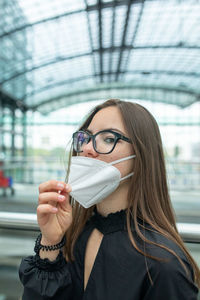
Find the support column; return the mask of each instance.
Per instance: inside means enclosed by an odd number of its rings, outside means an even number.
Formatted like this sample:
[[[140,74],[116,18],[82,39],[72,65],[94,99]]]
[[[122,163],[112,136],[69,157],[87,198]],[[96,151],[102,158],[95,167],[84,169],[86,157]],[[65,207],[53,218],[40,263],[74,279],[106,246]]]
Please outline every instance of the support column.
[[[22,117],[23,123],[22,121],[23,129],[23,150],[22,152],[24,157],[26,158],[27,156],[27,125],[26,120],[27,118],[26,113],[28,112],[24,111],[23,112],[23,119]]]
[[[5,117],[5,109],[2,99],[1,101],[0,114],[0,118],[1,126],[0,124],[1,129],[0,142],[0,146],[1,146],[0,150],[3,156],[7,155],[6,154],[5,140],[4,136],[5,138],[5,121],[4,123]]]
[[[3,151],[3,104],[1,98],[0,101],[0,158],[1,160],[1,156]]]
[[[16,121],[15,108],[13,107],[11,111],[12,119],[11,117],[12,122],[11,120],[12,123],[11,130],[11,157],[14,158],[16,154],[15,139],[15,129]]]

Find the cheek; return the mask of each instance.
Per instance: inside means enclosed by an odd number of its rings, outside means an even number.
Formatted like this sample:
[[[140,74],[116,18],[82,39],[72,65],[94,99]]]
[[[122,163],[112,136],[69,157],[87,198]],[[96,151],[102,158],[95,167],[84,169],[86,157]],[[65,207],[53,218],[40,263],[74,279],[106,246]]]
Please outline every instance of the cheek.
[[[118,153],[117,153],[113,151],[114,152],[112,152],[109,154],[104,154],[106,155],[102,154],[99,154],[97,158],[98,159],[103,161],[107,163],[110,163],[114,161],[119,159],[120,158]]]
[[[114,165],[120,172],[121,173],[121,177],[123,177],[127,175],[133,171],[134,163],[134,158],[132,158],[118,164]],[[109,160],[112,161],[117,160],[123,157],[127,157],[133,155],[134,153],[132,147],[123,147],[116,153],[114,152],[111,159]],[[120,156],[119,154],[120,152]]]
[[[119,171],[120,171],[121,175],[121,177],[123,177],[127,175],[133,171],[133,159],[129,159],[131,160],[128,160],[124,162],[123,162],[117,166],[116,164],[116,166]]]

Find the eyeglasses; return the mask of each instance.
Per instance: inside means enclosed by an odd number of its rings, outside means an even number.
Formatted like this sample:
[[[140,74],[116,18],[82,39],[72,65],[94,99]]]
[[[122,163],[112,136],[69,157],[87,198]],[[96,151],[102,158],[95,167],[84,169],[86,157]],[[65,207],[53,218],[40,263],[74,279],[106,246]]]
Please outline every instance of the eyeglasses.
[[[114,149],[118,141],[121,139],[129,143],[131,143],[130,139],[122,135],[121,134],[111,130],[104,130],[100,131],[93,135],[85,131],[81,130],[76,132],[73,135],[73,149],[78,153],[83,152],[83,146],[87,144],[92,140],[94,150],[98,153],[101,154],[107,154],[111,153]]]

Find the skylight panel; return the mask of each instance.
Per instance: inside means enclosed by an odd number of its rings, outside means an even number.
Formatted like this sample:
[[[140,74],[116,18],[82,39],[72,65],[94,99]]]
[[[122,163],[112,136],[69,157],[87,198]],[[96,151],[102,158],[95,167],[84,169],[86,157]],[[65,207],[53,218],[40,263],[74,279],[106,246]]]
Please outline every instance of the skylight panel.
[[[127,8],[126,6],[115,7],[115,29],[114,44],[115,46],[119,46],[121,45],[124,29],[125,20],[126,16]]]
[[[102,0],[101,5],[95,0],[44,0],[20,1],[12,1],[13,5],[6,1],[4,7],[0,11],[0,35],[4,32],[5,36],[1,39],[0,56],[0,81],[3,90],[8,92],[15,97],[23,97],[28,92],[28,102],[35,93],[33,98],[35,102],[50,99],[52,90],[52,95],[60,97],[59,93],[64,93],[88,86],[101,81],[100,71],[103,71],[103,82],[119,80],[123,83],[129,81],[134,83],[152,86],[170,87],[198,93],[200,89],[200,57],[199,53],[200,41],[200,4],[198,0],[140,1],[131,1],[130,6],[130,13],[127,25],[126,32],[124,32],[127,18],[128,1],[119,1],[113,2],[109,0]],[[99,26],[99,9],[101,9],[101,32]],[[116,74],[120,63],[120,74]],[[27,28],[19,28],[27,24]],[[125,33],[125,40],[122,39]]]
[[[51,18],[57,15],[63,15],[63,14],[85,9],[85,2],[82,0],[58,0],[60,1],[54,0],[42,0],[44,1],[36,0],[29,1],[23,0],[18,0],[19,4],[21,7],[29,23],[34,23],[44,19]]]
[[[124,50],[123,53],[121,60],[121,70],[125,71],[127,61],[129,53],[129,51],[128,50]]]
[[[139,16],[141,9],[141,4],[136,4],[131,6],[129,21],[127,29],[126,38],[127,39],[125,41],[127,45],[131,45],[131,42],[136,29],[137,23],[139,20]]]
[[[97,0],[86,0],[88,6],[95,5],[97,4]]]
[[[115,51],[114,53],[113,51],[112,58],[111,72],[116,72],[119,59],[119,51]]]
[[[111,9],[104,9],[102,15],[102,23],[103,41],[102,43],[104,48],[112,46],[111,45],[112,39],[112,20],[113,10]]]
[[[93,48],[95,49],[99,48],[99,37],[98,39],[99,35],[98,22],[98,12],[96,11],[91,11],[89,14],[89,19],[91,31],[93,44]]]
[[[34,64],[36,65],[47,62],[51,60],[64,57],[64,59],[68,57],[83,54],[87,54],[91,51],[90,46],[87,27],[87,23],[85,13],[82,13],[78,16],[70,16],[65,22],[64,20],[56,24],[48,23],[44,25],[42,24],[34,26],[34,36],[33,47],[34,51],[32,52]],[[79,27],[77,27],[77,20],[79,23]]]
[[[142,45],[147,44],[145,45],[152,44],[165,44],[172,43],[176,44],[180,38],[179,30],[180,30],[179,26],[180,22],[180,14],[179,10],[181,5],[176,5],[173,3],[167,2],[163,2],[162,6],[158,5],[156,6],[151,2],[146,2],[143,12],[143,14],[139,28],[138,34],[135,43],[136,46]]]
[[[109,66],[110,58],[110,54],[111,53],[107,52],[105,54],[104,52],[103,59],[103,69],[104,73],[108,73],[109,71]]]
[[[85,57],[81,57],[71,60],[69,60],[58,62],[52,65],[49,65],[43,68],[33,71],[34,73],[35,80],[34,84],[39,88],[49,84],[50,83],[65,80],[72,80],[81,77],[92,75],[92,63],[91,58],[92,57],[89,56]]]
[[[138,70],[146,70],[150,69],[154,66],[155,66],[157,62],[157,58],[155,48],[154,50],[150,49],[144,50],[146,49],[141,49],[143,50],[136,50],[132,51],[130,56],[129,58],[129,62],[127,67],[128,71],[131,70],[137,69]]]

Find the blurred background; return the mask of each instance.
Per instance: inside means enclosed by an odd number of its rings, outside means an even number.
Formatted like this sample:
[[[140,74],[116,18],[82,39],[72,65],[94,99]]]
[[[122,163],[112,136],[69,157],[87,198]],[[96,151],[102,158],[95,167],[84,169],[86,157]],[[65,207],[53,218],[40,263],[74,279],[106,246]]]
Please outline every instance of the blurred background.
[[[65,180],[68,154],[72,134],[79,126],[88,112],[96,105],[110,98],[118,98],[139,103],[146,107],[153,115],[159,124],[164,146],[170,192],[179,230],[193,256],[200,266],[200,0],[112,0],[0,0],[0,300],[19,300],[22,293],[22,287],[18,278],[18,268],[22,257],[33,254],[34,240],[38,233],[36,218],[36,212],[39,184],[50,179]]]

